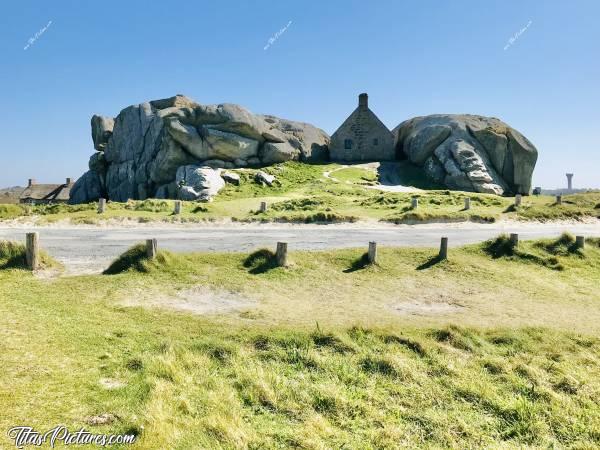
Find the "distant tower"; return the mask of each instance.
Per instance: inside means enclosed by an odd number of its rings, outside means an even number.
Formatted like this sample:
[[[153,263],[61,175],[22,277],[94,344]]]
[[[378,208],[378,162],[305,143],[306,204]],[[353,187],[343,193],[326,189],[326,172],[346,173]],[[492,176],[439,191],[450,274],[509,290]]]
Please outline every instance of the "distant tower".
[[[573,188],[572,179],[574,174],[570,173],[567,173],[566,176],[567,176],[568,186],[568,190],[572,190]]]

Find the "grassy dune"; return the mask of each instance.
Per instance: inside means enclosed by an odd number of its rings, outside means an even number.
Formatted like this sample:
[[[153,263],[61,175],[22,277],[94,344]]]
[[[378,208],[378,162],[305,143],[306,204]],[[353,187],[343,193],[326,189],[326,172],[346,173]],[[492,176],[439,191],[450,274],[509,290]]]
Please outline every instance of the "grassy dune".
[[[379,266],[365,265],[362,250],[290,253],[291,268],[275,268],[269,250],[253,254],[181,255],[161,252],[155,261],[146,261],[140,248],[134,248],[112,265],[105,275],[51,278],[31,275],[18,266],[2,265],[16,253],[0,245],[0,336],[0,408],[0,429],[24,423],[43,431],[63,422],[73,430],[81,426],[99,432],[139,434],[136,448],[429,448],[433,447],[480,448],[593,448],[600,445],[600,301],[600,240],[588,240],[585,251],[577,249],[568,234],[557,240],[524,242],[515,250],[504,237],[478,245],[451,250],[449,261],[437,262],[434,249],[381,249]],[[174,297],[208,291],[226,293],[251,301],[250,306],[207,315],[194,315],[177,309]],[[415,309],[415,305],[453,305],[448,311]],[[90,425],[93,417],[110,413],[110,424]],[[13,446],[2,432],[0,448]],[[187,296],[186,306],[199,299]]]
[[[285,163],[263,169],[276,176],[278,181],[270,187],[254,183],[254,170],[238,170],[242,181],[240,186],[227,185],[212,203],[185,202],[182,216],[173,216],[173,202],[165,200],[132,201],[125,203],[110,203],[106,213],[99,217],[95,204],[70,206],[64,205],[42,206],[0,205],[0,220],[20,218],[28,219],[35,218],[40,224],[68,219],[74,223],[93,224],[103,220],[127,218],[141,222],[159,221],[168,222],[203,222],[229,218],[236,221],[331,222],[352,222],[360,220],[377,220],[396,223],[414,223],[442,221],[464,221],[493,222],[502,218],[526,220],[577,220],[600,217],[600,192],[565,196],[562,205],[557,205],[553,196],[525,197],[522,206],[514,208],[514,199],[491,195],[442,190],[431,190],[412,193],[395,193],[383,192],[372,188],[376,181],[376,173],[372,170],[353,167],[347,168],[334,164],[322,165],[309,165],[298,163]],[[408,184],[423,187],[426,183],[408,168],[401,168],[402,176]],[[464,199],[467,195],[472,199],[472,209],[464,211]],[[270,207],[266,213],[258,212],[261,201],[266,201]],[[419,197],[419,209],[411,209],[412,196]]]

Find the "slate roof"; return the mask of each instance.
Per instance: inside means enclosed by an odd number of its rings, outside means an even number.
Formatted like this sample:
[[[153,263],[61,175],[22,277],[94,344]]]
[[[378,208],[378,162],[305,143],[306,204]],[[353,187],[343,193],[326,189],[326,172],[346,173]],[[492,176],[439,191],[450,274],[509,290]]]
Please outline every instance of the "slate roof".
[[[73,186],[73,183],[69,184],[35,184],[26,188],[22,193],[19,200],[29,200],[60,201],[64,202],[69,201],[70,191]]]

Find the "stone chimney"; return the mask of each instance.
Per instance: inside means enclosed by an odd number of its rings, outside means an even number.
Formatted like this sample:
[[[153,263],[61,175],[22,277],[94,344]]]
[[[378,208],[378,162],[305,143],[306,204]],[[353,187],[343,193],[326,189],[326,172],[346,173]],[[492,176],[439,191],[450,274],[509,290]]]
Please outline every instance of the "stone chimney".
[[[72,179],[69,177],[67,177],[66,180],[66,185],[70,185],[72,183]]]
[[[36,180],[34,179],[28,179],[28,187],[31,187],[36,184]]]
[[[366,93],[361,93],[359,96],[359,108],[362,108],[367,109],[368,107],[368,94]]]

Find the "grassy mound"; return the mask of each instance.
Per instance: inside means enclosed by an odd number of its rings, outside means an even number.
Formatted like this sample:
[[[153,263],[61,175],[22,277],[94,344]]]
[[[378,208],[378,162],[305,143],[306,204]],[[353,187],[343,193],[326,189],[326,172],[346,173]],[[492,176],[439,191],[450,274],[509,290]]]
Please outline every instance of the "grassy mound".
[[[336,171],[331,174],[336,179],[343,182],[348,182],[358,184],[373,185],[377,180],[377,174],[374,170],[370,170],[362,168],[344,168]]]
[[[277,267],[277,263],[276,256],[271,250],[265,249],[261,249],[254,252],[247,257],[243,262],[243,266],[249,270],[249,273],[258,274],[266,272]]]
[[[137,244],[132,247],[115,259],[103,273],[106,275],[115,275],[131,271],[144,273],[148,273],[152,270],[158,270],[162,269],[167,270],[176,262],[180,263],[181,261],[185,260],[185,256],[173,255],[169,252],[165,251],[159,251],[155,260],[151,261],[147,257],[145,244]]]
[[[542,447],[566,447],[591,448],[599,445],[597,400],[600,340],[565,334],[556,334],[543,329],[506,330],[500,329],[484,331],[454,326],[406,333],[357,327],[335,332],[278,330],[241,332],[236,334],[203,330],[181,344],[167,345],[139,356],[130,379],[149,390],[141,407],[152,431],[141,435],[141,444],[153,449],[170,444],[183,448],[199,445],[204,448],[396,448],[400,446],[409,448]]]
[[[0,240],[0,270],[5,269],[27,269],[26,260],[26,249],[24,245],[16,242]],[[43,269],[55,267],[59,267],[61,265],[51,257],[45,251],[40,251],[40,269]]]
[[[494,258],[512,258],[530,262],[557,270],[564,270],[566,261],[570,258],[576,257],[579,258],[585,257],[584,252],[576,246],[576,241],[575,237],[568,233],[563,233],[560,237],[554,240],[544,240],[520,242],[516,248],[511,241],[509,236],[505,234],[499,236],[482,244],[483,249],[486,253]]]

